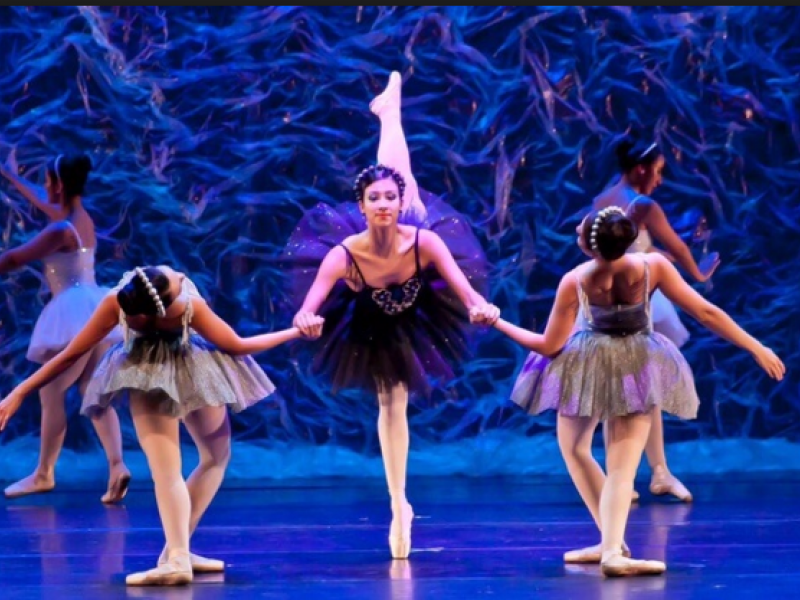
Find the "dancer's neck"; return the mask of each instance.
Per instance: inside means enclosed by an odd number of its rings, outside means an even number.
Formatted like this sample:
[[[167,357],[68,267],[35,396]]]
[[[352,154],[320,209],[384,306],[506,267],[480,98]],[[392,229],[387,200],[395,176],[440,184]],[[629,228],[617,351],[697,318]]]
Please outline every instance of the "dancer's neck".
[[[370,253],[382,258],[387,258],[391,256],[396,252],[398,235],[398,228],[396,227],[385,227],[369,229],[368,236]]]
[[[623,185],[629,188],[638,194],[642,194],[642,190],[641,185],[632,183],[627,175],[623,175],[621,181]]]

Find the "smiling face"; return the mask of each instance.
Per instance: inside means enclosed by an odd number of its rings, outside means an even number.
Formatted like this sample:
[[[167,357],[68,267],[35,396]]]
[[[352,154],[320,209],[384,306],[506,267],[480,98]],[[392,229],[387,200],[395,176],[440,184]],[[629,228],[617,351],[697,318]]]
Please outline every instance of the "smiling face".
[[[397,225],[402,207],[401,197],[397,184],[390,176],[376,181],[365,188],[362,199],[359,205],[360,211],[365,215],[368,225],[372,227],[385,227]]]

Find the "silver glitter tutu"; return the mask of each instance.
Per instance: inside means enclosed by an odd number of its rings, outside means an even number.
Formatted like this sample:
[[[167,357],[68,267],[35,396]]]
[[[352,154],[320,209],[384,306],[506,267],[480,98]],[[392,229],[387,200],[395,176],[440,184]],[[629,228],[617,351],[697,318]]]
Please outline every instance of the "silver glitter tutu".
[[[138,336],[131,340],[128,349],[123,342],[113,345],[100,361],[84,396],[81,413],[87,415],[98,409],[125,399],[131,391],[144,392],[157,407],[158,412],[180,418],[197,409],[214,406],[230,406],[233,411],[241,411],[271,395],[275,390],[275,386],[251,356],[233,356],[223,352],[197,334],[190,334],[186,343],[182,343],[182,331],[172,332],[161,331]]]
[[[556,410],[561,415],[573,417],[594,417],[603,420],[612,417],[646,412],[656,406],[669,413],[684,419],[696,419],[699,403],[691,369],[675,344],[662,334],[645,330],[628,335],[612,335],[587,329],[575,332],[560,353],[552,359],[533,353],[528,356],[512,390],[512,401],[533,415],[548,410]]]

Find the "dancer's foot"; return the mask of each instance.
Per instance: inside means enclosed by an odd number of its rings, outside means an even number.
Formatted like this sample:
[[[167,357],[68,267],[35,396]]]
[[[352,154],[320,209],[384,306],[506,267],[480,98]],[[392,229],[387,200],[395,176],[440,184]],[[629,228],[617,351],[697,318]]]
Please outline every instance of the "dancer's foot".
[[[601,563],[601,572],[608,577],[625,577],[636,576],[659,575],[663,574],[666,570],[666,564],[660,561],[648,560],[637,560],[624,557],[620,551],[604,552]]]
[[[411,550],[411,532],[412,522],[414,517],[413,508],[406,500],[396,503],[392,503],[393,520],[390,527],[389,544],[393,559],[407,559]]]
[[[123,500],[127,494],[131,478],[131,474],[125,465],[121,464],[112,468],[109,477],[107,492],[101,498],[101,502],[105,504],[114,504]]]
[[[207,558],[190,552],[190,562],[193,573],[197,574],[220,573],[224,572],[225,568],[225,563],[220,560]],[[167,556],[168,552],[165,546],[158,560],[158,566],[161,566],[167,562]]]
[[[599,544],[592,546],[566,552],[563,557],[565,563],[570,564],[600,564],[602,556],[601,545]],[[632,556],[630,550],[626,544],[622,545],[622,557],[628,557]]]
[[[654,468],[650,485],[650,492],[655,495],[671,495],[683,502],[692,502],[693,498],[688,489],[673,475],[665,468],[658,466]]]
[[[390,75],[388,84],[382,93],[374,98],[369,105],[371,112],[379,117],[386,111],[393,110],[400,112],[402,79],[399,72],[393,71]]]
[[[54,475],[40,475],[37,470],[29,476],[10,485],[4,491],[5,498],[16,498],[33,494],[50,492],[55,488]]]
[[[192,582],[193,576],[189,553],[187,552],[177,552],[166,562],[153,569],[147,571],[131,574],[126,577],[126,585],[131,586],[170,586],[185,585]]]

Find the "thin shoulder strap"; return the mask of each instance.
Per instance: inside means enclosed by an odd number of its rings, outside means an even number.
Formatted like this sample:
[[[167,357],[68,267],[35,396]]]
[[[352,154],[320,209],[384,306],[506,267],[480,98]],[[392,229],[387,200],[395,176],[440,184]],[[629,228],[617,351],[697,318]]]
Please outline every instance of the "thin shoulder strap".
[[[590,309],[589,311],[588,299],[583,288],[583,269],[576,272],[576,282],[577,292],[581,309],[587,322],[591,324],[592,322],[592,317]]]
[[[355,258],[349,249],[342,243],[338,244],[344,249],[348,257],[348,260],[352,263],[361,279],[363,285],[367,285],[363,274]]]
[[[419,250],[419,241],[420,227],[417,227],[415,235],[415,241],[414,245],[416,266],[417,274],[418,276],[422,272],[421,265]]]
[[[80,249],[84,247],[83,244],[81,237],[77,229],[73,223],[67,219],[65,219],[65,223],[71,228],[77,240],[78,244],[78,248]]]
[[[642,259],[644,266],[644,302],[646,314],[650,317],[650,299],[651,295],[650,282],[650,270],[648,261],[642,255]]]

